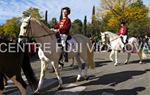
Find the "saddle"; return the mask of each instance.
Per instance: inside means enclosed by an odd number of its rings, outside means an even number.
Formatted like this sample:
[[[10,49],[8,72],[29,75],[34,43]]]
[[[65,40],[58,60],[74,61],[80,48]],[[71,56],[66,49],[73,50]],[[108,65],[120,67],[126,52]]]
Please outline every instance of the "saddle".
[[[64,48],[61,44],[61,38],[60,35],[56,33],[57,43],[60,43],[60,44],[57,45],[60,47],[61,47],[63,52],[62,53],[60,57],[60,60],[62,60],[64,56],[65,60],[65,62],[68,62],[68,52],[69,52],[70,52],[70,51],[68,51],[69,50],[67,49],[71,47],[71,51],[72,51],[73,50],[73,46],[70,45],[75,45],[75,43],[77,43],[75,39],[70,35],[68,36],[66,40],[66,44]]]

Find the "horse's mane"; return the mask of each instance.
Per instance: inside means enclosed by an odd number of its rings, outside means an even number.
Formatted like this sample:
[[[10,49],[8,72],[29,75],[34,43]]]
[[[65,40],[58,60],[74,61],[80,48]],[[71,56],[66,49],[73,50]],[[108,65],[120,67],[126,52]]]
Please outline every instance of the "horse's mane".
[[[109,31],[107,31],[103,33],[114,36],[118,36],[118,35]]]
[[[49,28],[42,22],[34,18],[31,18],[31,21],[34,21],[40,25],[45,29],[48,31],[49,31]]]

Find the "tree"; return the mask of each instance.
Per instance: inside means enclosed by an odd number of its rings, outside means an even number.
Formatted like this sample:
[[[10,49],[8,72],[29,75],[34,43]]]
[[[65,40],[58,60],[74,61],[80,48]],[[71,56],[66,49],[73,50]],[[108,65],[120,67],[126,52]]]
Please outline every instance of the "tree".
[[[149,9],[143,4],[142,0],[130,0],[130,2],[127,0],[123,1],[125,0],[113,0],[109,2],[108,1],[109,0],[103,0],[101,1],[106,1],[108,2],[104,2],[106,3],[106,8],[108,8],[107,12],[105,9],[105,15],[103,15],[102,20],[103,29],[104,31],[109,30],[113,32],[117,32],[120,24],[120,21],[123,20],[128,23],[127,24],[127,25],[129,29],[129,35],[136,36],[142,33],[139,32],[147,32],[149,28],[145,28],[149,25],[146,25],[149,20],[147,19],[149,19],[148,15]],[[114,1],[116,2],[113,2]],[[121,2],[123,3],[120,3]],[[123,5],[124,4],[126,5]]]
[[[63,17],[62,11],[64,10],[61,9],[59,21],[61,21]]]
[[[20,30],[20,24],[21,26],[20,18],[18,18],[14,17],[14,18],[7,20],[5,24],[3,26],[4,36],[13,37],[17,37]]]
[[[0,36],[3,36],[4,33],[3,29],[3,25],[0,25]]]
[[[83,32],[85,36],[87,33],[87,16],[85,16],[84,19],[84,25]]]
[[[96,6],[93,6],[92,15],[92,24],[94,24],[96,20],[95,7]]]
[[[78,19],[77,19],[73,21],[71,28],[71,33],[74,34],[83,34],[82,31],[82,21]]]
[[[58,22],[56,18],[52,18],[50,22],[49,23],[49,28],[53,28],[54,26],[54,24],[55,26]]]
[[[101,0],[101,6],[102,4],[101,11],[102,9],[104,14],[108,12],[109,11],[114,15],[118,17],[122,16],[123,12],[124,12],[126,7],[127,7],[131,4],[137,0]]]
[[[30,7],[30,8],[26,10],[23,12],[23,16],[26,16],[33,15],[31,16],[37,19],[40,20],[42,19],[42,16],[41,16],[38,8],[36,8]]]
[[[48,21],[48,11],[46,9],[45,16],[45,21],[46,25],[48,23],[47,19]]]

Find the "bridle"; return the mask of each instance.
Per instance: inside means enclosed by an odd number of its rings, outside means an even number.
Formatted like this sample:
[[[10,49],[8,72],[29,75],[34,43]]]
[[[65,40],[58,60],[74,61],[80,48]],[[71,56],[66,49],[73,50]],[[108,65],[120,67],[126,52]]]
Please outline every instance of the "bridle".
[[[26,29],[26,35],[27,33],[26,37],[24,34],[24,36],[20,35],[19,38],[28,38],[26,39],[35,38],[40,38],[50,36],[54,34],[57,34],[53,32],[51,34],[49,30],[48,32],[47,30],[42,24],[41,27],[48,33],[43,35],[37,36],[33,36],[32,37],[33,33],[31,26],[31,20],[28,20],[30,21],[25,23],[28,23]],[[30,35],[31,35],[31,36],[30,37]]]
[[[109,43],[118,39],[119,38],[121,37],[117,37],[113,39],[108,41]],[[103,35],[105,36],[105,41],[101,42],[104,43],[106,42],[106,35],[109,35],[107,34]]]

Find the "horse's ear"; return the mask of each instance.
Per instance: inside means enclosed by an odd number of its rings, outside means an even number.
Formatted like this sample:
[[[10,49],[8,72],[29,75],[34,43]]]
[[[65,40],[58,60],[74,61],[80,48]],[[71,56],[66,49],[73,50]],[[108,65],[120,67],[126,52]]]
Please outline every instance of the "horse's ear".
[[[32,15],[31,16],[30,14],[29,19],[31,19]]]
[[[100,35],[103,36],[105,34],[102,32],[100,32]]]
[[[27,16],[27,20],[28,22],[31,18],[31,14],[28,18]]]

